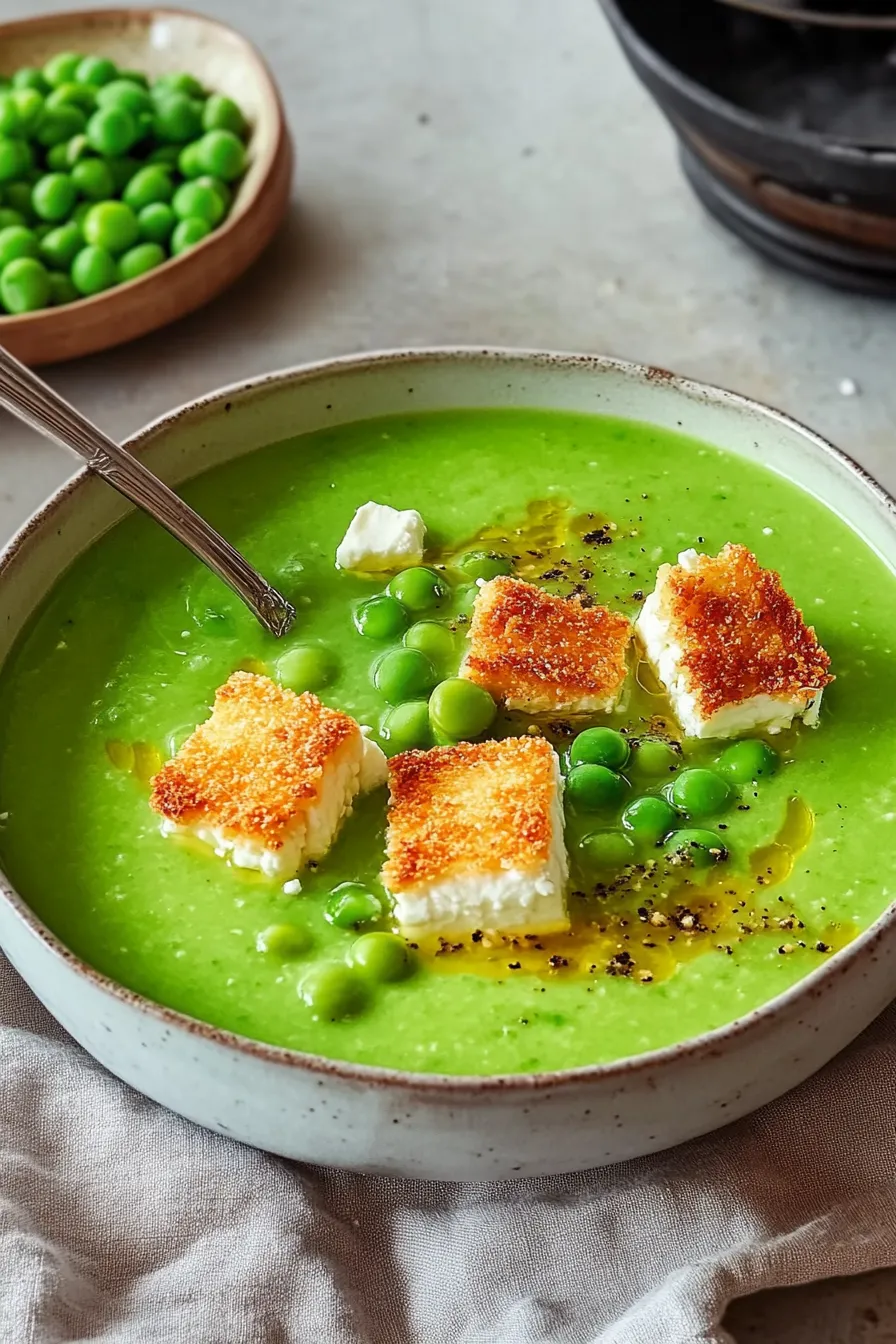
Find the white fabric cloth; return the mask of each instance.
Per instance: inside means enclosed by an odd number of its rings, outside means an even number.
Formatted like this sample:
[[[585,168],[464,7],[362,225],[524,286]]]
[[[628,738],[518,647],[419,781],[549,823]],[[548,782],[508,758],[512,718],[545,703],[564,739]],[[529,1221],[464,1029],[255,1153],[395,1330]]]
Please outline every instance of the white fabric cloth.
[[[7,1344],[485,1344],[731,1344],[719,1322],[730,1299],[760,1289],[896,1264],[896,1007],[814,1080],[755,1116],[686,1147],[610,1169],[517,1184],[440,1185],[369,1178],[293,1165],[195,1128],[116,1081],[67,1038],[0,957],[0,1340]]]

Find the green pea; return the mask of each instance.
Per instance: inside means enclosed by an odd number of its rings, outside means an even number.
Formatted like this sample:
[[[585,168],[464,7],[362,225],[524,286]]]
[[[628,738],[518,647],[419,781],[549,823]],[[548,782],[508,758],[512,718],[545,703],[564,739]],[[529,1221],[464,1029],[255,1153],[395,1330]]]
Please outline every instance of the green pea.
[[[202,127],[204,131],[227,130],[240,137],[244,137],[248,129],[246,120],[240,108],[232,99],[220,94],[212,94],[207,99],[202,112]]]
[[[105,160],[98,158],[85,158],[75,164],[71,170],[71,179],[80,195],[91,201],[102,201],[111,197],[115,189],[113,176],[108,164]]]
[[[170,236],[177,222],[173,211],[169,205],[160,202],[146,206],[138,212],[137,218],[141,238],[151,242],[166,243]]]
[[[220,197],[224,206],[225,212],[229,209],[232,201],[233,194],[231,188],[225,183],[219,179],[208,174],[204,174],[192,180],[204,186],[211,187]]]
[[[122,198],[133,210],[138,211],[150,204],[170,201],[174,193],[174,186],[170,173],[164,166],[156,164],[146,166],[138,170],[124,188]]]
[[[12,261],[21,258],[35,258],[39,256],[40,248],[39,241],[33,230],[19,225],[13,225],[0,230],[0,270]]]
[[[109,108],[126,111],[134,117],[153,111],[153,103],[146,89],[133,80],[119,77],[107,83],[96,93],[96,103],[99,108]]]
[[[228,182],[234,181],[244,173],[246,159],[244,146],[239,138],[228,130],[212,130],[205,133],[197,142],[196,157],[203,173],[207,173]]]
[[[470,580],[488,580],[503,575],[509,575],[512,571],[512,561],[507,556],[492,552],[478,550],[469,552],[461,556],[456,562],[456,567],[464,573]]]
[[[20,257],[6,264],[0,273],[0,298],[6,310],[14,315],[40,309],[48,305],[50,290],[48,274],[41,262],[32,257]]]
[[[278,681],[283,685],[297,692],[319,689],[332,681],[336,670],[333,656],[328,649],[318,645],[309,644],[293,647],[282,654],[277,660],[275,665]]]
[[[46,62],[41,70],[46,83],[54,88],[75,79],[75,73],[83,58],[81,54],[72,52],[63,52],[55,55]]]
[[[472,681],[459,677],[453,677],[440,682],[433,691],[429,704],[430,720],[435,731],[455,741],[477,737],[489,728],[496,714],[496,704],[487,691]]]
[[[97,87],[107,85],[117,77],[118,73],[116,65],[108,58],[96,56],[86,56],[76,66],[72,77],[76,82]]]
[[[404,646],[418,649],[427,655],[435,666],[444,666],[453,662],[458,657],[454,635],[446,626],[436,621],[418,621],[408,629],[403,638]]]
[[[194,217],[203,219],[213,228],[220,222],[225,213],[223,201],[218,193],[211,187],[196,181],[184,182],[174,193],[171,204],[179,220]]]
[[[22,67],[11,76],[11,84],[14,89],[23,89],[30,88],[44,95],[50,92],[50,86],[40,70],[34,67]]]
[[[299,987],[300,996],[311,1009],[315,1019],[337,1021],[356,1015],[364,1009],[369,997],[363,977],[356,971],[343,964],[330,963],[313,966],[304,976]]]
[[[82,132],[75,135],[65,144],[65,164],[60,166],[70,168],[79,162],[94,155],[94,151],[90,145],[86,135]]]
[[[40,243],[40,256],[49,266],[61,269],[67,269],[83,246],[83,239],[80,229],[76,223],[70,221],[53,229],[43,237]]]
[[[83,223],[83,232],[85,240],[89,245],[105,249],[114,254],[125,251],[135,244],[139,235],[139,227],[136,216],[129,206],[119,201],[107,200],[92,206],[85,216]]]
[[[192,141],[198,136],[201,130],[201,109],[191,97],[184,93],[172,92],[169,96],[155,101],[152,125],[153,134],[160,141],[169,143],[182,144]]]
[[[141,166],[140,162],[132,156],[123,156],[115,156],[107,160],[109,168],[112,173],[115,191],[121,193]]]
[[[460,586],[455,589],[453,594],[454,606],[458,613],[465,616],[471,616],[479,593],[479,588],[474,584]]]
[[[37,134],[37,139],[40,144],[49,149],[56,147],[64,149],[68,141],[74,136],[84,131],[86,124],[86,117],[79,108],[72,106],[45,109]]]
[[[657,778],[677,770],[681,762],[681,754],[669,743],[661,739],[651,738],[641,738],[633,744],[634,751],[632,763],[641,773],[652,778]]]
[[[73,210],[70,222],[77,224],[79,230],[82,228],[84,219],[91,208],[93,203],[89,201],[81,201]]]
[[[33,165],[33,155],[29,144],[24,140],[4,136],[0,136],[0,183],[9,183],[24,176]],[[12,203],[7,195],[7,200]]]
[[[60,85],[47,95],[46,102],[46,107],[53,108],[66,105],[76,106],[88,115],[95,110],[97,98],[95,89],[88,85],[83,85],[72,81]]]
[[[205,239],[212,232],[211,227],[205,220],[193,217],[179,221],[176,225],[171,236],[171,251],[173,255],[179,255]]]
[[[423,567],[411,567],[396,575],[389,584],[387,591],[408,610],[414,612],[424,611],[436,605],[445,594],[446,589],[438,574],[431,570]]]
[[[91,245],[83,248],[74,259],[71,270],[71,278],[80,295],[88,296],[98,293],[115,285],[118,280],[118,269],[112,253],[103,247]]]
[[[731,803],[731,790],[726,781],[713,771],[701,768],[690,768],[681,772],[669,787],[669,798],[675,808],[693,818],[709,817],[724,812]]]
[[[332,890],[325,905],[325,917],[329,923],[341,928],[353,928],[380,918],[382,914],[382,907],[378,898],[360,883],[347,882],[339,885]]]
[[[201,98],[205,96],[205,90],[200,82],[193,75],[183,72],[171,72],[159,76],[155,81],[152,87],[153,94],[157,96],[166,97],[173,93],[185,94],[192,98]]]
[[[14,209],[4,207],[0,209],[0,230],[10,227],[25,227],[26,223],[25,216],[20,212]]]
[[[179,156],[183,152],[180,146],[175,144],[169,144],[156,147],[146,158],[146,165],[156,164],[167,165],[172,168],[177,166]]]
[[[200,160],[199,151],[199,142],[195,141],[186,145],[178,154],[177,165],[180,172],[186,179],[195,179],[203,175],[206,171]]]
[[[404,607],[394,598],[386,594],[380,594],[361,603],[354,612],[354,622],[359,632],[368,638],[376,640],[386,640],[395,637],[405,629],[408,618]]]
[[[699,869],[704,869],[728,859],[728,852],[720,837],[713,831],[701,829],[681,829],[668,836],[663,846],[665,855],[675,863]]]
[[[118,263],[119,277],[122,282],[137,279],[162,264],[168,258],[165,250],[160,244],[153,242],[142,242],[129,249],[120,256]]]
[[[91,117],[87,124],[86,133],[90,145],[100,154],[111,157],[123,155],[135,142],[138,136],[138,127],[132,115],[123,108],[107,107],[97,110]]]
[[[624,827],[631,832],[636,841],[646,844],[657,844],[676,827],[677,815],[674,808],[662,798],[648,795],[636,798],[622,812],[622,822]]]
[[[425,749],[432,745],[432,736],[428,705],[425,700],[404,701],[385,712],[380,727],[380,739],[386,754],[390,757],[412,749]]]
[[[426,656],[417,649],[397,648],[383,655],[373,667],[373,684],[389,703],[394,704],[426,696],[435,684],[437,677],[432,664]]]
[[[9,92],[0,93],[0,135],[14,135],[21,130],[21,121],[14,96]]]
[[[283,959],[290,959],[302,956],[310,948],[312,939],[306,928],[292,924],[281,923],[268,926],[255,937],[257,951]]]
[[[390,932],[378,931],[364,934],[355,941],[350,952],[351,963],[376,981],[393,982],[406,978],[413,969],[413,960],[409,949],[404,939]]]
[[[566,798],[578,812],[590,812],[604,810],[618,806],[624,798],[627,788],[624,778],[603,765],[583,763],[572,768],[566,777]]]
[[[597,870],[617,872],[635,861],[635,846],[629,835],[613,830],[602,830],[584,836],[579,843],[578,852],[581,861],[586,868]]]
[[[57,223],[67,218],[74,207],[77,197],[77,189],[70,175],[59,173],[52,173],[41,177],[34,186],[32,193],[32,206],[35,213],[40,219],[53,223]]]
[[[68,274],[61,271],[48,271],[49,285],[49,305],[54,306],[60,306],[77,300],[80,296]]]
[[[748,784],[775,774],[780,763],[777,753],[762,740],[750,739],[734,743],[723,751],[718,762],[718,769],[731,781],[737,784]]]
[[[10,96],[15,105],[19,121],[17,133],[29,136],[33,135],[44,113],[44,100],[41,94],[32,89],[14,90]]]
[[[118,77],[129,82],[137,84],[144,89],[148,89],[149,83],[148,79],[145,73],[129,69],[122,69],[118,71]]]
[[[597,727],[586,730],[576,736],[572,744],[569,755],[570,764],[574,766],[582,763],[599,764],[616,771],[620,770],[626,765],[630,753],[629,744],[623,736],[612,728]]]

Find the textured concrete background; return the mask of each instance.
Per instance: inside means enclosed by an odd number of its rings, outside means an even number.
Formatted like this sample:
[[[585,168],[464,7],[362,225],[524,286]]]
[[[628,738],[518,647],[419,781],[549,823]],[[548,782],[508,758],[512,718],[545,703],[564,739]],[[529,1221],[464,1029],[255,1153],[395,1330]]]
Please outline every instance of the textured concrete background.
[[[668,130],[630,74],[592,0],[537,3],[533,0],[254,0],[211,0],[194,6],[250,30],[280,82],[299,155],[290,221],[265,258],[228,295],[167,331],[99,357],[49,371],[50,380],[112,434],[125,435],[156,414],[219,384],[310,358],[377,347],[459,342],[508,344],[608,353],[649,361],[765,399],[825,432],[896,489],[894,309],[885,302],[837,294],[771,268],[706,219],[681,180]],[[740,1344],[875,1344],[896,1341],[896,1273],[767,1296],[734,1307],[730,1322]],[[65,454],[5,419],[0,422],[0,541],[74,468]],[[0,20],[59,8],[46,0],[0,0]],[[844,397],[838,389],[844,377],[858,383],[859,395]]]

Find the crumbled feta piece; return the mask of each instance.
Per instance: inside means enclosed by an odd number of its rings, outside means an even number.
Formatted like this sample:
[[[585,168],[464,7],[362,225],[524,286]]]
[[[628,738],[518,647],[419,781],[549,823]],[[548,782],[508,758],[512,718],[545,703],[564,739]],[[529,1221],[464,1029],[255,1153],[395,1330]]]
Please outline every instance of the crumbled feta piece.
[[[379,572],[399,569],[419,564],[423,556],[426,525],[417,510],[396,510],[390,506],[368,502],[357,510],[336,552],[336,564],[340,569]]]

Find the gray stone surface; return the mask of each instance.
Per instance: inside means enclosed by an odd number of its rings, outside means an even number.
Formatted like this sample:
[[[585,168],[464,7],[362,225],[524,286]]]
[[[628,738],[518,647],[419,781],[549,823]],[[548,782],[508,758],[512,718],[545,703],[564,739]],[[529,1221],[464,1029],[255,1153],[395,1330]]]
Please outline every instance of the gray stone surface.
[[[891,305],[826,290],[770,267],[706,219],[681,180],[669,132],[624,64],[592,0],[566,0],[562,5],[523,0],[255,0],[206,0],[201,9],[250,29],[281,84],[299,155],[290,220],[266,257],[228,295],[172,328],[119,350],[49,371],[50,380],[112,434],[124,435],[160,412],[219,384],[307,359],[368,348],[439,343],[491,343],[610,353],[661,364],[760,397],[812,423],[896,488],[892,435],[896,406]],[[730,1321],[742,1344],[879,1344],[896,1339],[896,1275],[880,1274],[862,1280],[768,1295],[733,1308]],[[73,469],[65,454],[5,419],[0,424],[0,540]],[[0,19],[50,11],[54,0],[0,0]],[[845,398],[838,389],[844,377],[856,381],[859,394]]]

